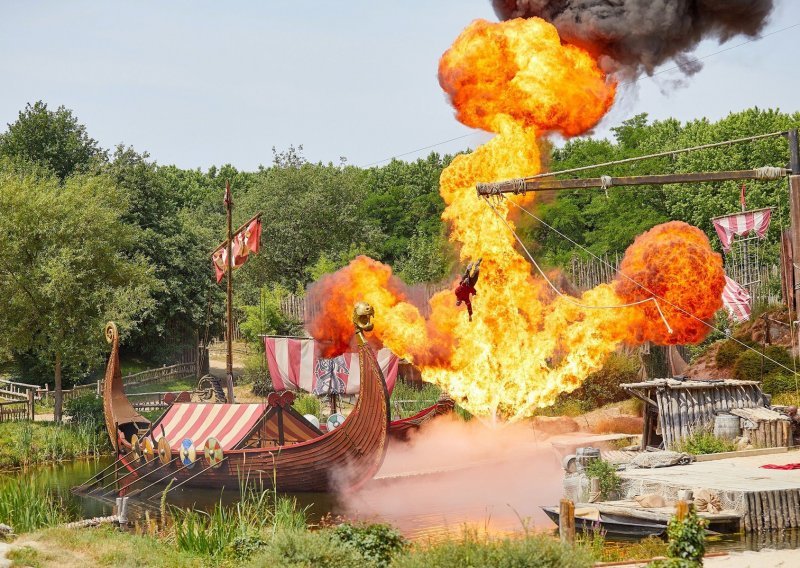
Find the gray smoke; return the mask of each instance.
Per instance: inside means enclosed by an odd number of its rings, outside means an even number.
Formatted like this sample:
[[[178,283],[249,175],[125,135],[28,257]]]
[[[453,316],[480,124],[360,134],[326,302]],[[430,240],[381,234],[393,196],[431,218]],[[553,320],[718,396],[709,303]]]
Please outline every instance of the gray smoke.
[[[684,73],[690,75],[701,69],[701,63],[687,55],[703,39],[716,39],[722,43],[738,35],[755,36],[762,30],[773,7],[773,0],[493,0],[494,9],[500,19],[537,16],[551,23],[558,29],[563,41],[583,47],[598,56],[604,69],[630,78],[645,73],[651,74],[658,65],[673,60]]]

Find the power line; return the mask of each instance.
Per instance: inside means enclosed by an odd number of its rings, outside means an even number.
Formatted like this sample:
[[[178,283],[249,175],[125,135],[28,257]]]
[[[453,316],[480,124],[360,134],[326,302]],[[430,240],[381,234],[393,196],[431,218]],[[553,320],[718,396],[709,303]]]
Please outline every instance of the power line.
[[[473,132],[466,134],[440,142],[436,143],[413,150],[399,154],[386,158],[361,166],[365,168],[384,162],[392,160],[397,158],[429,149],[451,142],[455,141],[479,134],[479,132]]]

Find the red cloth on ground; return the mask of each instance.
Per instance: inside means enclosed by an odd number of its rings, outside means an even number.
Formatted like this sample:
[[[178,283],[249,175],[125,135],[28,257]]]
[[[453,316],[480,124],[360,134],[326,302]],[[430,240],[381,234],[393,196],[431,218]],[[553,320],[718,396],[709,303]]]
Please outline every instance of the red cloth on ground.
[[[767,464],[759,467],[766,469],[781,470],[800,470],[800,463],[790,463],[788,464],[781,464],[783,465],[775,464]]]

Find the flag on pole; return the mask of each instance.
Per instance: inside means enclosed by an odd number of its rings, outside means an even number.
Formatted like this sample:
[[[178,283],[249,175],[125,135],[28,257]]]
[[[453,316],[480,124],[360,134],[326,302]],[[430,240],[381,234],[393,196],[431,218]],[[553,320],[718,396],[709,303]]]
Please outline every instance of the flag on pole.
[[[722,295],[723,304],[729,313],[732,319],[738,322],[746,321],[750,318],[751,310],[751,304],[750,306],[751,296],[747,290],[726,275],[725,278],[726,284],[723,290]]]
[[[233,259],[233,270],[237,269],[245,264],[250,254],[258,253],[260,249],[260,241],[262,229],[260,216],[252,220],[244,227],[235,234],[232,239],[231,248]],[[212,261],[215,272],[217,284],[221,281],[224,276],[228,266],[227,259],[227,242],[219,246],[212,255]]]
[[[765,238],[771,219],[771,208],[764,208],[762,209],[728,215],[712,219],[713,224],[725,252],[730,250],[734,236],[744,236],[754,230],[759,239]]]
[[[333,358],[324,358],[320,356],[320,345],[316,340],[303,338],[264,337],[265,354],[273,385],[276,390],[290,389],[301,390],[319,395],[342,394],[358,394],[360,390],[360,369],[359,354],[355,352],[348,352]],[[396,382],[399,358],[388,349],[384,348],[377,351],[376,358],[386,382],[387,390],[391,393]]]

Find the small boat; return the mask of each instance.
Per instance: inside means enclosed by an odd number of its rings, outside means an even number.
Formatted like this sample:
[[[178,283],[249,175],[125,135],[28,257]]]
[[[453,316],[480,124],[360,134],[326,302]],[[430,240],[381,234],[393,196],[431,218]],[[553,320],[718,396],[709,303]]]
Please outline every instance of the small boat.
[[[608,538],[637,539],[652,536],[660,537],[666,535],[667,521],[659,521],[618,514],[601,513],[598,509],[591,507],[575,508],[575,526],[577,531],[592,532],[599,527]],[[555,524],[559,526],[559,507],[543,506],[540,507]]]
[[[360,394],[351,412],[340,426],[324,434],[290,406],[294,396],[291,392],[272,393],[264,404],[175,403],[153,424],[134,409],[123,390],[119,359],[119,336],[115,325],[111,322],[106,329],[106,337],[112,344],[112,352],[107,366],[104,389],[105,420],[110,438],[116,448],[123,477],[119,480],[120,494],[131,494],[154,484],[165,483],[174,478],[174,487],[181,485],[217,488],[238,487],[242,479],[259,480],[265,486],[291,492],[305,492],[355,489],[373,477],[381,465],[386,454],[389,419],[389,397],[379,365],[363,334],[372,329],[373,307],[361,302],[356,306],[353,319],[359,339]]]
[[[390,436],[397,440],[404,441],[408,439],[412,431],[417,430],[425,423],[439,416],[452,413],[455,405],[453,400],[445,394],[433,405],[425,408],[412,416],[396,420],[390,422],[389,429]]]

